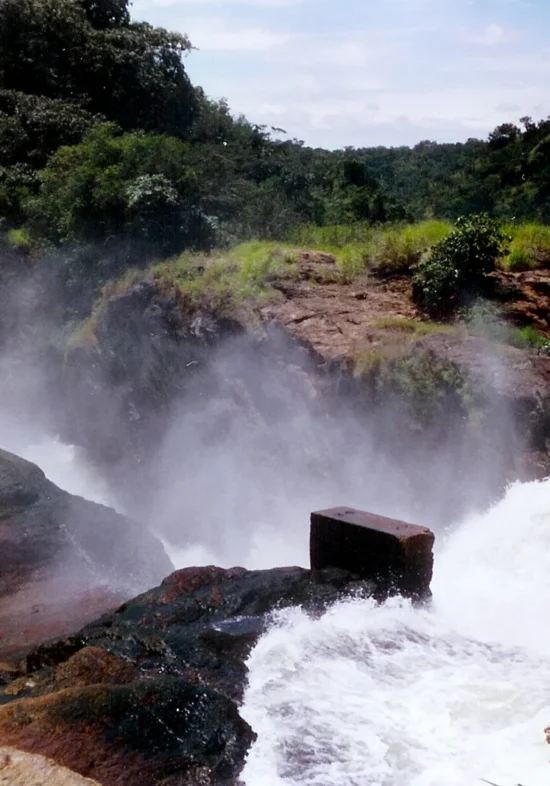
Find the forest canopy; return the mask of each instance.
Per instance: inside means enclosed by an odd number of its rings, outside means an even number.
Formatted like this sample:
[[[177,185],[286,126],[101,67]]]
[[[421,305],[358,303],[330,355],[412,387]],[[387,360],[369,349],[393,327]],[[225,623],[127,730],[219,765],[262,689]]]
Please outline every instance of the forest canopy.
[[[250,237],[279,239],[298,226],[409,221],[435,217],[454,220],[461,215],[480,211],[501,220],[550,220],[550,120],[527,119],[497,127],[487,139],[451,144],[423,141],[412,148],[348,148],[336,151],[309,148],[298,140],[284,139],[242,117],[234,117],[226,103],[209,100],[200,87],[192,85],[185,68],[185,57],[193,48],[187,36],[131,20],[128,0],[0,0],[0,220],[3,230],[22,228],[38,247],[49,248],[91,243],[103,249],[124,247],[132,259],[190,249],[203,249]]]

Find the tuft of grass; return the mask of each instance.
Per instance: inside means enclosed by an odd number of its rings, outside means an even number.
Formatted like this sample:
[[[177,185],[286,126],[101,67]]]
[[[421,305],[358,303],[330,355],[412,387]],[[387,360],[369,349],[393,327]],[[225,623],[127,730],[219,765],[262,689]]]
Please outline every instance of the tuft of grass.
[[[527,326],[522,328],[515,328],[511,330],[511,332],[508,343],[520,349],[528,349],[539,350],[544,348],[550,343],[547,337],[532,326]]]
[[[449,234],[453,226],[447,221],[430,220],[415,224],[397,224],[380,228],[364,223],[318,227],[309,225],[298,228],[291,237],[292,241],[301,247],[322,250],[333,254],[342,272],[344,283],[349,283],[370,268],[374,269],[379,275],[392,275],[406,273],[418,262],[422,254]]]
[[[195,254],[184,254],[177,258],[155,265],[151,271],[154,278],[165,288],[177,292],[178,296],[195,306],[205,306],[226,313],[264,303],[278,296],[275,285],[283,280],[296,278],[297,272],[294,250],[289,246],[265,241],[254,241],[241,244],[230,251],[199,255]]]
[[[523,327],[515,327],[510,324],[503,315],[500,308],[496,305],[487,301],[479,300],[463,314],[463,322],[469,332],[499,344],[513,346],[520,349],[540,350],[548,346],[549,340],[544,334],[531,325]]]
[[[435,322],[423,322],[405,318],[389,317],[378,320],[374,323],[374,327],[402,332],[420,337],[429,335],[442,334],[450,334],[455,332],[455,328],[451,325]]]
[[[347,248],[364,248],[368,246],[376,230],[370,224],[363,222],[358,222],[352,224],[320,226],[310,224],[300,226],[293,231],[290,237],[291,242],[302,248],[308,248],[333,252]]]
[[[407,273],[419,262],[422,257],[430,248],[443,239],[451,232],[452,226],[449,222],[432,220],[413,225],[406,225],[379,231],[373,238],[368,252],[370,264],[379,275],[388,276]]]
[[[518,272],[536,269],[542,267],[550,267],[550,227],[539,223],[529,223],[527,224],[509,224],[504,227],[504,231],[511,239],[509,247],[509,254],[500,261],[500,265],[505,271]]]

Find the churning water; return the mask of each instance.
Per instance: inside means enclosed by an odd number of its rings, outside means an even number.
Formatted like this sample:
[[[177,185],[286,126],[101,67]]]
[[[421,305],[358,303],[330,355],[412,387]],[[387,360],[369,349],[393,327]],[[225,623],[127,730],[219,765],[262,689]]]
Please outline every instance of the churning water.
[[[550,781],[550,749],[545,745],[543,729],[550,724],[550,624],[550,481],[513,485],[501,502],[485,514],[471,518],[437,544],[433,608],[417,609],[397,599],[377,608],[371,601],[351,600],[337,605],[317,621],[298,610],[285,611],[260,641],[249,658],[249,685],[241,712],[258,734],[243,775],[246,786],[475,786],[483,777],[502,786],[547,786]]]
[[[486,513],[470,518],[449,534],[438,536],[431,608],[417,609],[397,598],[380,607],[366,600],[350,600],[332,607],[321,619],[312,619],[298,609],[283,612],[255,648],[249,659],[249,684],[241,712],[258,734],[243,774],[245,786],[476,786],[483,777],[501,786],[548,786],[550,779],[550,748],[545,744],[543,730],[550,722],[550,624],[550,481],[513,485],[503,500]],[[24,440],[1,427],[4,446],[39,464],[53,481],[70,492],[112,505],[110,489],[73,448],[51,438]],[[213,561],[210,551],[198,542],[174,558],[187,564]],[[289,551],[299,550],[287,533],[279,533]],[[258,552],[266,551],[268,539],[258,530]]]

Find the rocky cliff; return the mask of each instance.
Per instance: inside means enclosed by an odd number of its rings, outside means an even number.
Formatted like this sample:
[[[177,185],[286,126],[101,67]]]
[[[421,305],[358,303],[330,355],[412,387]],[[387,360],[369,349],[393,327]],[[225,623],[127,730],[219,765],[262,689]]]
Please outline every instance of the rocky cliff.
[[[183,412],[195,420],[194,437],[182,433],[174,460],[191,475],[200,462],[196,445],[215,445],[220,455],[230,443],[234,452],[243,433],[254,434],[255,466],[285,467],[295,465],[305,487],[310,477],[333,479],[335,487],[345,488],[352,455],[365,478],[378,472],[388,480],[397,509],[383,510],[393,516],[414,509],[417,518],[429,522],[462,515],[469,507],[486,504],[512,479],[544,476],[549,470],[550,398],[550,359],[531,350],[516,348],[463,324],[439,325],[425,321],[412,302],[408,277],[379,278],[373,275],[345,283],[331,255],[305,251],[293,256],[293,275],[274,282],[278,295],[246,312],[223,309],[207,301],[192,305],[153,276],[103,302],[86,334],[69,352],[64,370],[64,396],[69,404],[63,428],[67,439],[79,443],[124,486],[130,499],[151,496],[158,485],[158,449],[170,438],[175,416]],[[501,304],[503,324],[531,324],[548,331],[544,315],[548,307],[547,271],[534,274],[498,274],[495,289]],[[444,500],[433,487],[446,487]]]

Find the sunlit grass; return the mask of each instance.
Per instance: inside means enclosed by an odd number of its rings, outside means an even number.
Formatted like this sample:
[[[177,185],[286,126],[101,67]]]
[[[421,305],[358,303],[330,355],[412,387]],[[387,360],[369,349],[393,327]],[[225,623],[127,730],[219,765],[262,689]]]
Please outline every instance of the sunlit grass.
[[[501,262],[501,268],[513,272],[518,272],[530,270],[545,266],[550,267],[550,227],[539,223],[530,223],[526,224],[509,224],[504,227],[505,234],[511,237],[508,254]]]
[[[374,327],[382,329],[390,330],[418,336],[422,336],[438,334],[451,334],[457,329],[451,325],[428,321],[422,321],[404,318],[394,317],[380,318],[374,323]]]
[[[414,224],[400,224],[383,227],[375,227],[363,223],[322,227],[308,226],[301,227],[293,233],[292,239],[298,247],[322,250],[333,254],[343,273],[344,282],[351,281],[370,268],[383,275],[392,275],[406,272],[419,261],[422,254],[449,234],[452,228],[450,222],[433,220]]]

